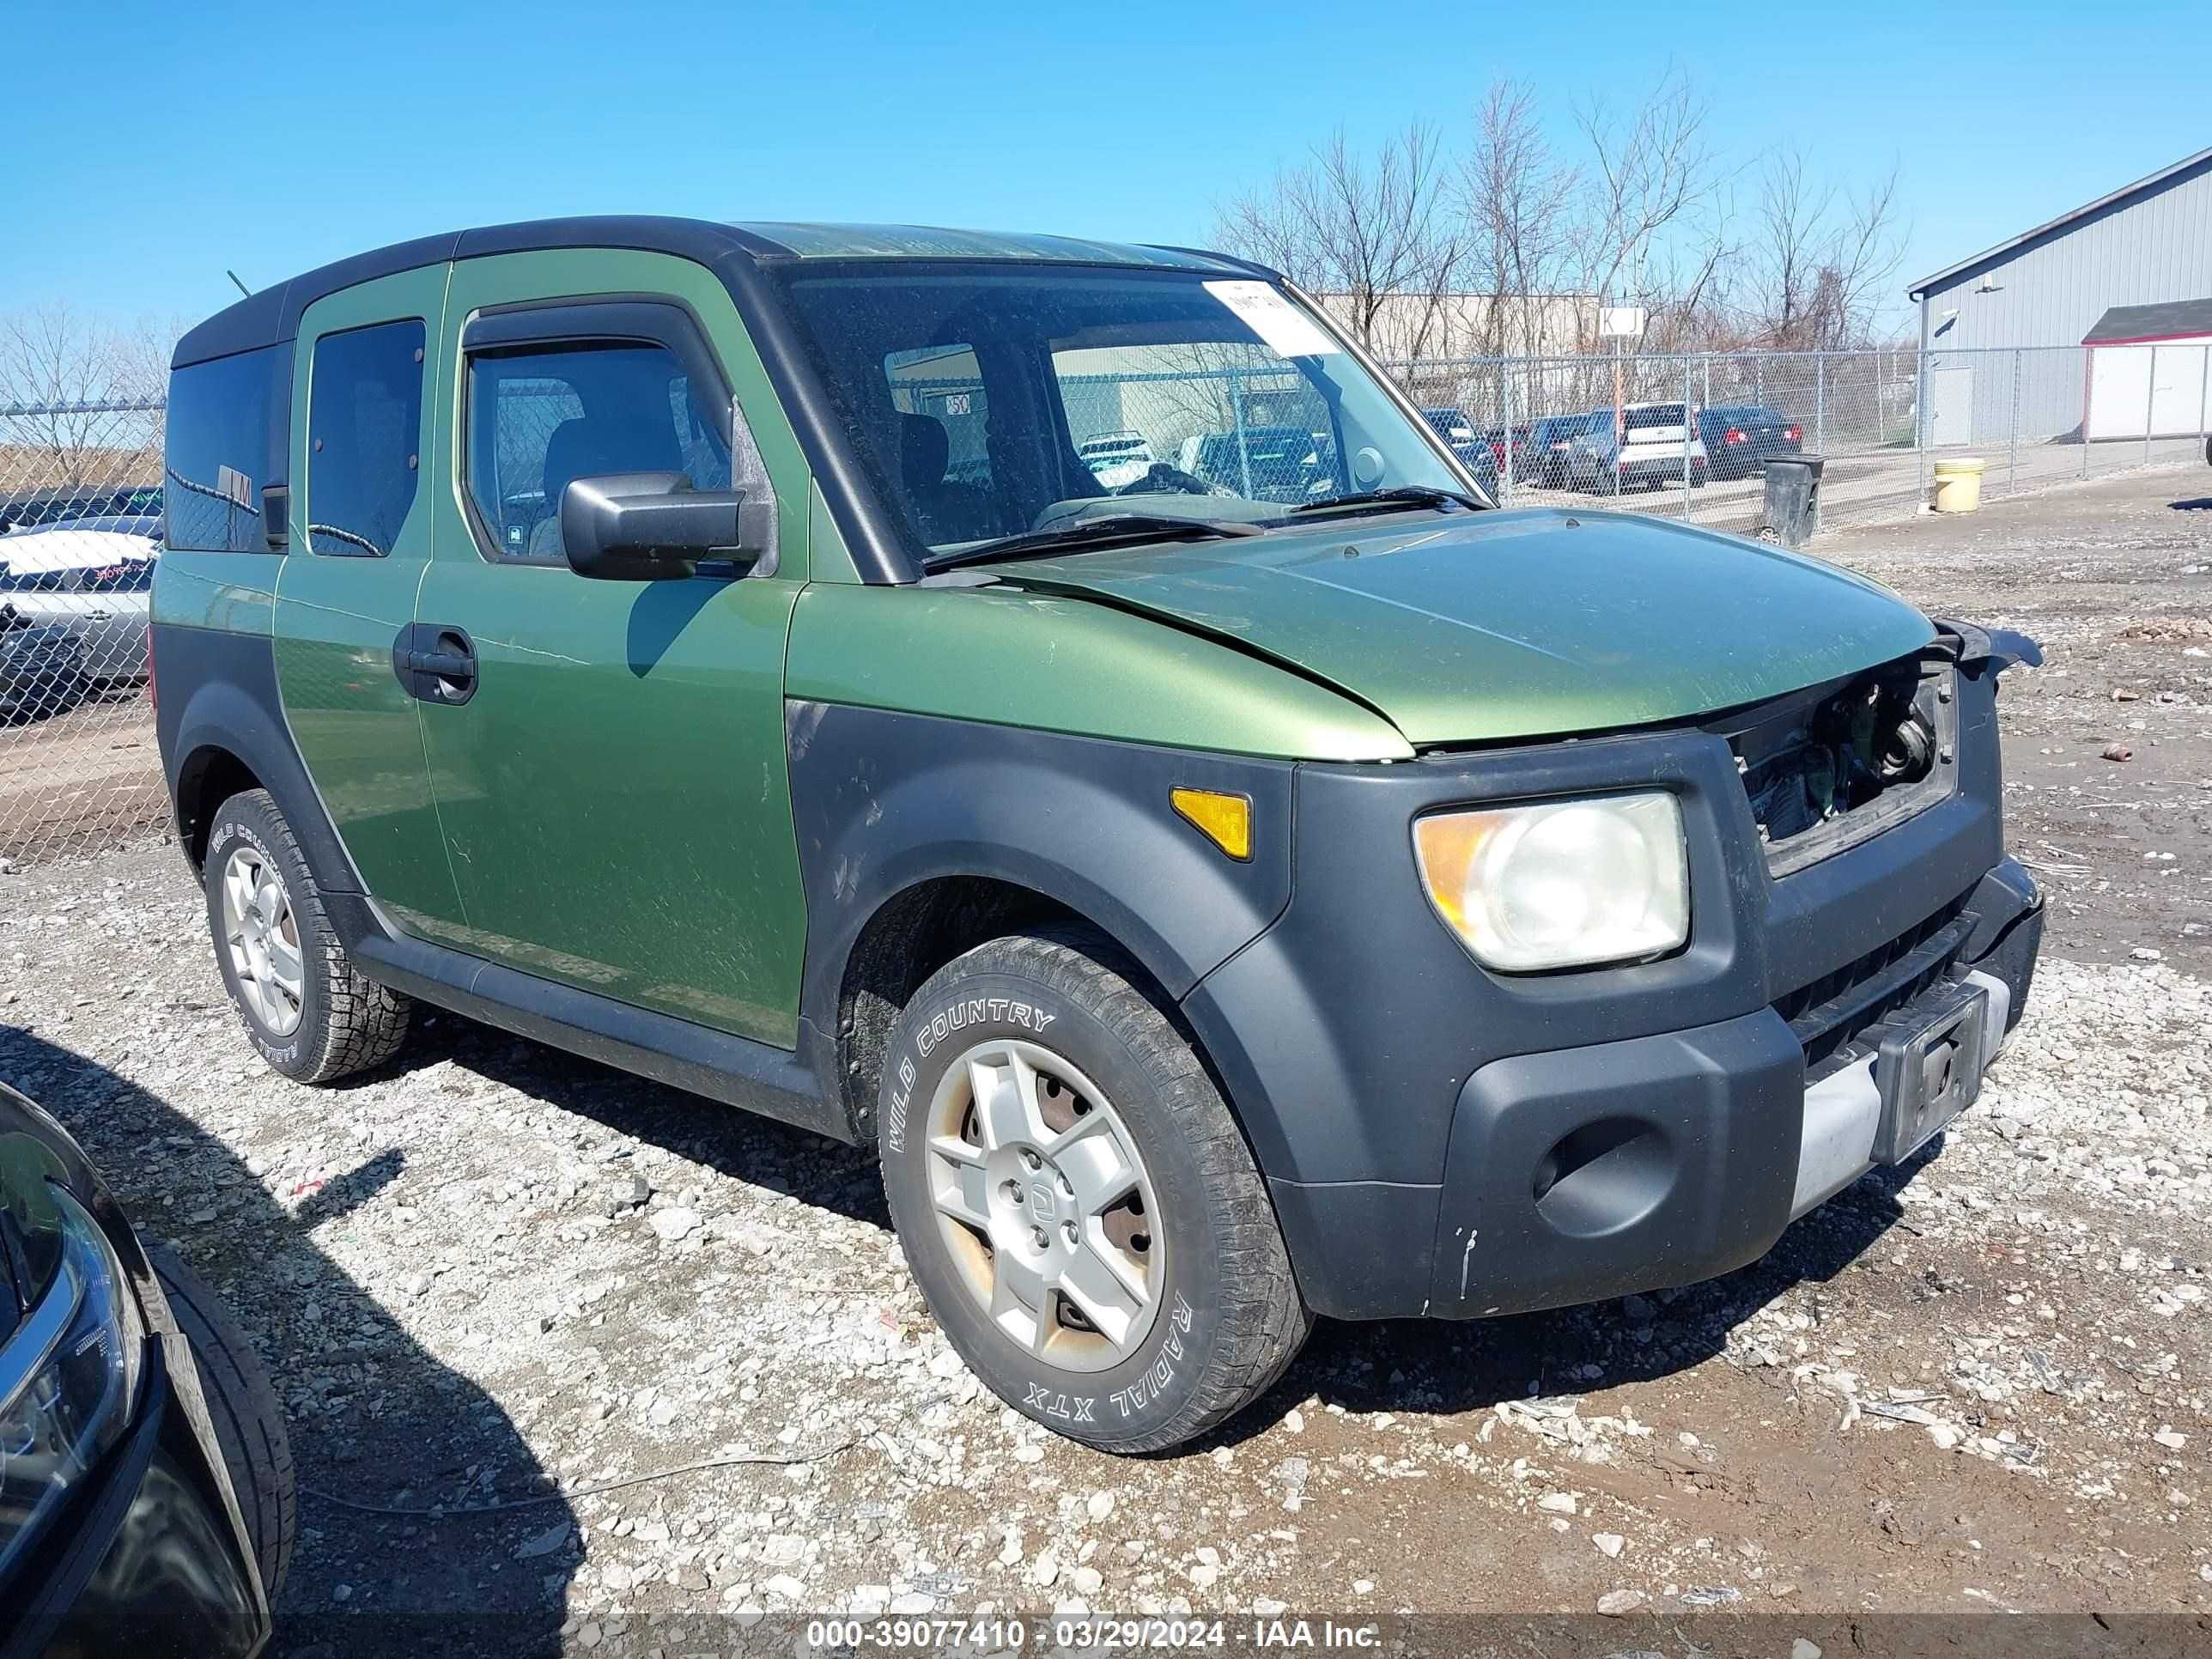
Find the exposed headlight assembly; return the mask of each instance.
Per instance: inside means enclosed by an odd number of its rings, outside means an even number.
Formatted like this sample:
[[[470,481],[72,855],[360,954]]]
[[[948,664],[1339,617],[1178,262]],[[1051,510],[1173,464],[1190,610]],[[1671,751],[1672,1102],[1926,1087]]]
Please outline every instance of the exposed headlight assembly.
[[[1680,807],[1672,793],[1652,791],[1425,815],[1413,825],[1417,860],[1431,902],[1480,963],[1500,971],[1525,972],[1629,962],[1665,954],[1686,944],[1689,929],[1688,874]]]
[[[52,1281],[0,1351],[0,1574],[122,1437],[130,1418],[144,1361],[145,1328],[136,1301],[109,1242],[88,1212],[64,1189],[52,1188],[61,1217],[62,1255]]]

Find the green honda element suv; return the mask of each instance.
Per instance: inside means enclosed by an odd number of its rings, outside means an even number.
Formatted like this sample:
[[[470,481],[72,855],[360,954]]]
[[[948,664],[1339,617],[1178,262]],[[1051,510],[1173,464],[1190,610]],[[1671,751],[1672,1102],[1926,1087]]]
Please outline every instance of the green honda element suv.
[[[1869,1169],[1909,1160],[1965,1105],[2025,1003],[2042,930],[2039,894],[2001,843],[1996,680],[2033,642],[1921,615],[1887,590],[1818,562],[1718,533],[1591,509],[1498,511],[1411,404],[1314,303],[1268,270],[1207,252],[927,229],[611,217],[475,228],[367,252],[252,295],[191,331],[175,352],[167,437],[167,543],[153,596],[159,732],[181,846],[203,878],[216,957],[254,1046],[286,1076],[320,1083],[392,1058],[418,1000],[875,1151],[904,1254],[952,1345],[1006,1401],[1091,1446],[1138,1452],[1198,1435],[1268,1388],[1321,1316],[1470,1317],[1588,1302],[1727,1273]]]

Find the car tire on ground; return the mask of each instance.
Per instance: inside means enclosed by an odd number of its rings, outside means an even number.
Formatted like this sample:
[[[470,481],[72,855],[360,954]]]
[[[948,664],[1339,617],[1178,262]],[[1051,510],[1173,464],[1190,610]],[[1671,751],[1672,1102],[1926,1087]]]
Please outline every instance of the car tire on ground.
[[[295,1470],[282,1406],[266,1370],[248,1336],[221,1299],[167,1249],[156,1246],[147,1253],[178,1327],[191,1346],[200,1386],[237,1502],[244,1518],[264,1590],[272,1604],[281,1590],[295,1546],[297,1524]]]
[[[378,1065],[395,1053],[405,1038],[410,1000],[364,978],[354,968],[329,923],[318,884],[289,827],[267,792],[256,789],[228,798],[215,814],[203,872],[207,908],[219,970],[255,1048],[275,1070],[302,1083],[323,1083]]]
[[[890,1213],[913,1272],[951,1345],[994,1394],[1055,1431],[1101,1450],[1135,1454],[1176,1445],[1222,1422],[1267,1390],[1301,1348],[1311,1328],[1262,1177],[1226,1104],[1187,1036],[1137,984],[1138,971],[1099,933],[1073,927],[1003,938],[976,947],[938,972],[909,1000],[887,1050],[878,1106],[879,1152]]]

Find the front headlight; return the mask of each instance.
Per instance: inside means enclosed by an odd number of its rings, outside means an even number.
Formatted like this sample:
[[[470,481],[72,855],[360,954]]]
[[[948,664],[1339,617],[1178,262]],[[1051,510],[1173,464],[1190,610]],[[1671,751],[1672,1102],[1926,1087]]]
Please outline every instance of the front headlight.
[[[1495,969],[1523,972],[1632,961],[1663,954],[1686,943],[1690,924],[1686,859],[1680,805],[1671,793],[1654,792],[1431,814],[1414,823],[1416,858],[1431,903],[1479,960]]]
[[[4,1576],[15,1556],[124,1434],[143,1368],[145,1331],[138,1308],[112,1247],[90,1214],[65,1190],[52,1188],[61,1213],[62,1255],[55,1278],[0,1352],[0,1576]]]

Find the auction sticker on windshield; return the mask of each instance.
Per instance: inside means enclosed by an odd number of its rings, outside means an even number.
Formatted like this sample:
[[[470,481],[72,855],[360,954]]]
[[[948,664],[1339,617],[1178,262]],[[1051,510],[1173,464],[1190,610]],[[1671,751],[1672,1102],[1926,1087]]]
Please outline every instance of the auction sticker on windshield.
[[[1329,353],[1341,349],[1310,317],[1299,310],[1271,285],[1261,281],[1224,280],[1205,282],[1204,288],[1254,331],[1267,345],[1285,357]]]

